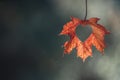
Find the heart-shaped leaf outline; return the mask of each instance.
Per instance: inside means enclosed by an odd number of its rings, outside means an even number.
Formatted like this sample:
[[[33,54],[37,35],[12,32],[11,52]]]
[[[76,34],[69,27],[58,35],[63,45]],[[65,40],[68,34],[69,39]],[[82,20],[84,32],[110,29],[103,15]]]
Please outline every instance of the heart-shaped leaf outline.
[[[102,54],[104,51],[104,49],[106,45],[105,44],[104,37],[105,35],[110,33],[109,31],[105,29],[102,25],[98,24],[97,25],[98,20],[101,20],[98,18],[91,18],[88,20],[81,20],[77,18],[73,17],[71,17],[71,21],[67,23],[63,26],[63,30],[61,31],[60,35],[66,35],[70,36],[70,40],[65,42],[63,46],[64,46],[64,54],[70,54],[70,53],[74,47],[75,49],[76,47],[77,53],[77,57],[80,57],[84,62],[86,58],[90,56],[92,56],[92,45],[96,47],[98,51],[100,51]],[[79,25],[83,25],[81,26],[90,25],[91,29],[92,27],[92,32],[88,38],[83,42],[78,38],[75,31],[78,26]]]

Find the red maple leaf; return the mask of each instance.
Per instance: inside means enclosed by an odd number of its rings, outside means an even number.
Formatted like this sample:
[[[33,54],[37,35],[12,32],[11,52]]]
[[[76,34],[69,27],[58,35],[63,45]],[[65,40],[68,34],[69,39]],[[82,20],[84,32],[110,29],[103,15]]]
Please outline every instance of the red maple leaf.
[[[100,51],[102,54],[104,51],[105,45],[104,38],[105,34],[107,34],[111,33],[102,26],[103,25],[97,24],[97,20],[98,22],[99,18],[91,18],[88,20],[81,20],[77,18],[73,17],[71,17],[71,21],[67,23],[63,26],[63,29],[61,33],[59,34],[62,35],[66,35],[70,36],[70,40],[65,42],[64,45],[64,54],[70,54],[70,53],[74,47],[75,49],[76,47],[77,53],[77,57],[83,58],[82,59],[84,62],[86,58],[90,56],[92,56],[92,45],[96,47],[98,51]],[[79,26],[77,25],[84,25],[82,26],[89,25],[90,25],[92,29],[92,32],[88,38],[83,42],[78,38],[75,31],[77,29],[75,28]]]

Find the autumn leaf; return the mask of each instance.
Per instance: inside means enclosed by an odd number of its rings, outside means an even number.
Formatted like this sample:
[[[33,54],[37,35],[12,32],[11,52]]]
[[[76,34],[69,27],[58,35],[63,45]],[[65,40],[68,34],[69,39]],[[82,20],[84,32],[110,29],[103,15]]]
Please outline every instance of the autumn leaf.
[[[77,57],[80,57],[84,62],[86,58],[90,56],[92,56],[92,46],[95,46],[99,52],[100,51],[102,53],[104,52],[105,44],[104,37],[105,35],[110,33],[109,31],[105,29],[102,25],[98,24],[97,23],[98,20],[101,20],[98,18],[91,18],[88,20],[81,20],[77,18],[71,17],[71,21],[67,23],[63,26],[63,30],[61,31],[60,35],[68,35],[70,38],[70,40],[65,42],[63,46],[64,48],[64,54],[70,54],[71,50],[72,51],[75,47],[77,51]],[[78,38],[75,31],[78,26],[79,25],[84,25],[82,26],[89,25],[90,25],[92,29],[92,32],[88,38],[83,42]]]

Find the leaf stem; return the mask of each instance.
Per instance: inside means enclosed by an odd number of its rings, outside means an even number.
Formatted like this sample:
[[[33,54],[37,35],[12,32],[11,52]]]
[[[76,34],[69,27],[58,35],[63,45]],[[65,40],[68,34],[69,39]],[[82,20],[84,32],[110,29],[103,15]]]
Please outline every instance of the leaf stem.
[[[87,6],[88,8],[87,0],[85,0],[85,6],[86,8],[84,20],[86,20],[87,16]]]

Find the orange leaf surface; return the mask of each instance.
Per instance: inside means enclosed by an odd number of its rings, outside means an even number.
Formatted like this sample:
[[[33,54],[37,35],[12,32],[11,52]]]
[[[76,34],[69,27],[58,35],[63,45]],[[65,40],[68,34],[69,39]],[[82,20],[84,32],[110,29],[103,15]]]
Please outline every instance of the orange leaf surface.
[[[99,18],[91,18],[88,20],[81,20],[77,18],[71,17],[71,21],[67,23],[63,26],[63,30],[61,31],[60,35],[66,35],[70,36],[70,40],[65,42],[64,45],[64,54],[70,54],[71,50],[72,51],[75,47],[77,51],[77,57],[80,57],[84,62],[86,58],[90,56],[92,56],[92,46],[94,46],[98,49],[97,50],[103,53],[104,51],[105,45],[104,38],[105,34],[107,34],[111,33],[102,26],[103,25],[97,24],[97,20],[98,22]],[[89,25],[90,25],[92,29],[92,32],[88,38],[83,42],[78,38],[75,31],[78,25],[84,25],[82,26]]]

